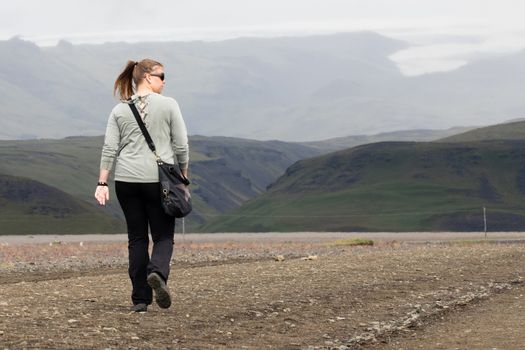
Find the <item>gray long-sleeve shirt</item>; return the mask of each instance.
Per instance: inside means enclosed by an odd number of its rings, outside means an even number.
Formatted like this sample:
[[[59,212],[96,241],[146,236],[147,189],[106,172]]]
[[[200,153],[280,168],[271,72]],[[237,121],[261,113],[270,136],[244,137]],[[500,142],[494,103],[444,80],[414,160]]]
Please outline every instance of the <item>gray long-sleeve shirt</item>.
[[[127,182],[139,182],[143,183],[158,182],[158,170],[154,154],[149,148],[129,106],[125,101],[114,107],[109,117],[101,159],[100,168],[111,171],[115,166],[115,180]],[[187,169],[189,158],[189,151],[186,127],[177,102],[172,98],[155,93],[150,93],[143,98],[146,109],[141,115],[148,131],[156,147],[157,154],[165,163],[175,163],[175,158],[181,169]],[[132,100],[136,105],[140,98],[134,94]]]

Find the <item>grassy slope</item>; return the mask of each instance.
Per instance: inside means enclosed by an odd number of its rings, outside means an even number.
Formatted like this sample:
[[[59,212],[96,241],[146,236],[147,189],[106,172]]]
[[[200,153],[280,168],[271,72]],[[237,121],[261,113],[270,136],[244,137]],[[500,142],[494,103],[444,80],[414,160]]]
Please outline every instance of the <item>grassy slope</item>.
[[[319,154],[319,151],[298,144],[277,142],[263,142],[231,138],[212,138],[196,136],[190,138],[192,191],[195,210],[186,220],[186,227],[190,230],[200,224],[210,216],[217,215],[235,207],[265,190],[266,186],[280,176],[289,165],[300,159]],[[26,177],[57,188],[67,193],[94,205],[93,191],[98,175],[100,152],[103,142],[102,137],[71,137],[65,139],[53,140],[0,141],[0,174]],[[109,212],[123,218],[112,188],[110,201],[108,205]]]
[[[36,181],[30,180],[25,178],[0,175],[0,234],[70,234],[93,233],[109,233],[117,231],[123,231],[124,227],[122,222],[101,209],[91,205],[64,192]]]
[[[204,226],[202,231],[290,231],[301,230],[386,231],[483,230],[482,207],[487,206],[489,230],[525,228],[525,218],[522,214],[525,205],[523,198],[525,191],[525,141],[493,141],[462,144],[430,143],[381,143],[362,146],[307,160],[297,162],[262,196],[249,202],[226,217],[222,217]]]

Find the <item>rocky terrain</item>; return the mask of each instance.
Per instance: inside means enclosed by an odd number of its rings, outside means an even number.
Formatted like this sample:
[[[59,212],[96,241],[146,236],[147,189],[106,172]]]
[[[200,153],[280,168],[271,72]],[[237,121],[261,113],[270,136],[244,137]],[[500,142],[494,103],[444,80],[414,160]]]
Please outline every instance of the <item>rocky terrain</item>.
[[[325,233],[282,237],[258,235],[243,239],[230,235],[177,240],[169,285],[175,301],[170,309],[163,310],[152,304],[146,313],[130,314],[130,284],[126,272],[127,250],[125,241],[58,241],[29,243],[0,240],[0,342],[2,349],[346,349],[516,349],[525,343],[524,327],[525,313],[525,255],[520,234],[513,235],[511,239],[486,240],[393,240],[392,236],[374,237],[372,245],[355,246],[356,241]]]

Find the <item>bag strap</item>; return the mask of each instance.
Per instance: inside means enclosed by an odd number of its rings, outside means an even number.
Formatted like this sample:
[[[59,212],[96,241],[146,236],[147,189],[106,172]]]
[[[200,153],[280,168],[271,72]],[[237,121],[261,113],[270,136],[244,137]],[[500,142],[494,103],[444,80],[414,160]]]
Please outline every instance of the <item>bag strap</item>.
[[[156,148],[154,143],[137,109],[134,103],[130,103],[129,105],[140,128],[144,136],[149,147],[156,157],[157,161],[160,161],[160,159],[156,152]]]
[[[142,132],[144,136],[149,147],[154,154],[156,158],[157,164],[160,165],[163,163],[159,156],[157,155],[155,145],[147,129],[144,124],[140,115],[134,103],[128,103]],[[181,173],[175,172],[175,174],[184,185],[188,186],[191,182]]]

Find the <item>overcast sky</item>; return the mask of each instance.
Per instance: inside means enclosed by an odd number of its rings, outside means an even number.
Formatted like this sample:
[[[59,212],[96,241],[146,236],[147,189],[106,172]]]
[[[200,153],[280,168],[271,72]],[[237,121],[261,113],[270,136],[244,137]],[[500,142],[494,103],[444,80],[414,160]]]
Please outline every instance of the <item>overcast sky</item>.
[[[62,0],[19,0],[2,2],[0,16],[0,40],[18,36],[41,45],[54,45],[60,38],[76,43],[94,43],[110,41],[191,40],[219,40],[243,36],[263,36],[325,34],[344,31],[373,30],[388,36],[406,40],[419,46],[397,53],[392,57],[406,74],[412,75],[427,72],[451,69],[462,65],[473,55],[481,53],[504,53],[516,51],[525,47],[525,1],[521,0],[223,0],[159,0],[155,1],[121,0],[94,0],[84,1]]]

